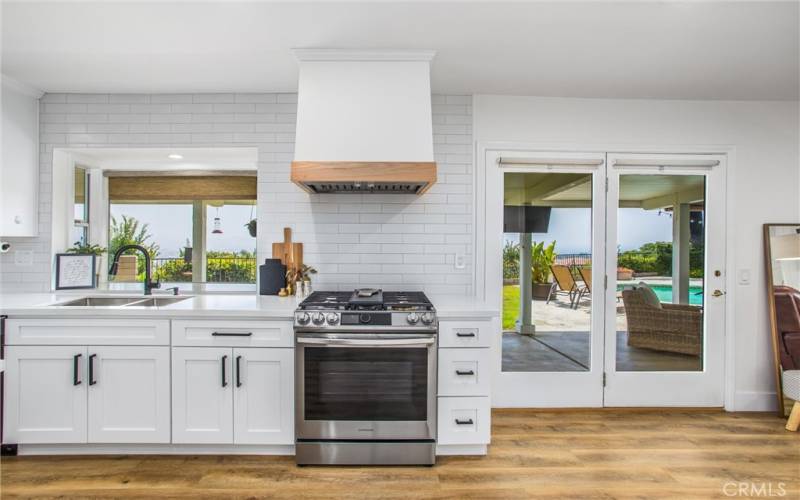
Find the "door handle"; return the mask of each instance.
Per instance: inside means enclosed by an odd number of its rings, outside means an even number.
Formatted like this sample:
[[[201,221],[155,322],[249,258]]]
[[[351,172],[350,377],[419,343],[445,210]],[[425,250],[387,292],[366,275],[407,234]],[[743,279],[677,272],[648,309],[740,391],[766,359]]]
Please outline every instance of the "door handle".
[[[79,377],[80,362],[79,362],[82,355],[81,353],[74,355],[73,360],[73,385],[76,386],[81,384],[82,382]]]
[[[237,337],[249,337],[253,335],[253,332],[212,332],[211,336],[216,336]]]
[[[472,370],[456,370],[456,374],[462,376],[473,375],[476,373]]]
[[[221,380],[222,378],[221,384],[223,388],[227,386],[228,385],[226,373],[226,362],[228,357],[227,355],[223,355],[221,359]]]
[[[235,374],[236,382],[236,386],[237,388],[242,386],[241,379],[240,371],[240,367],[242,356],[238,355],[236,358]]]
[[[95,385],[97,382],[94,377],[94,359],[98,356],[95,354],[93,354],[89,356],[88,363],[88,369],[89,385]]]
[[[715,297],[720,297],[724,295],[726,293],[718,289],[717,289],[712,292],[712,296]]]
[[[457,337],[474,337],[476,336],[475,332],[469,332],[457,331],[456,334]]]

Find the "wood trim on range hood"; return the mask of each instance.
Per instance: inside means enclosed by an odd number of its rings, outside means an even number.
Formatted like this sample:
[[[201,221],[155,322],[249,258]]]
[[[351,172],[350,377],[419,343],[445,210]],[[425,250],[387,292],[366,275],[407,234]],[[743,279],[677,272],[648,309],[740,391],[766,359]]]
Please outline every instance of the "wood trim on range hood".
[[[411,193],[419,195],[427,191],[437,181],[437,167],[435,162],[359,162],[337,161],[293,161],[291,167],[291,181],[309,193],[332,192],[358,192]],[[329,186],[331,189],[321,189]]]

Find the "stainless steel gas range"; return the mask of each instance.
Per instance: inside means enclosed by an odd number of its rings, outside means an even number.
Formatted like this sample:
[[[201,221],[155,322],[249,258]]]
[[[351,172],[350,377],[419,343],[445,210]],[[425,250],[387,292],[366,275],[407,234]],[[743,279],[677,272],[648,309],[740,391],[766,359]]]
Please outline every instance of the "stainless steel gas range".
[[[435,462],[437,343],[438,320],[432,304],[422,292],[385,292],[375,289],[361,289],[353,292],[315,292],[303,301],[295,312],[294,325],[296,341],[296,406],[295,410],[296,460],[298,464],[414,464],[431,465]]]

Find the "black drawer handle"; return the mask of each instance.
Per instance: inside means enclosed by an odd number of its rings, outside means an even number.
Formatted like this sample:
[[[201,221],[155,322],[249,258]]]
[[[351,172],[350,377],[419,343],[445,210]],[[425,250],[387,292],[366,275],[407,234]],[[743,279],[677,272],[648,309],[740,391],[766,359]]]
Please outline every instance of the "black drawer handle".
[[[95,354],[93,354],[89,356],[88,364],[88,368],[89,374],[88,373],[89,381],[89,385],[95,385],[97,382],[94,377],[94,359],[98,356]]]
[[[456,336],[459,337],[476,337],[476,336],[475,332],[456,332]]]
[[[459,419],[455,419],[455,423],[458,425],[474,425],[474,421],[470,418],[471,419],[463,420]]]
[[[240,371],[240,367],[242,356],[240,355],[236,357],[235,375],[236,379],[236,386],[237,388],[242,386]]]
[[[81,384],[82,382],[79,377],[80,358],[83,356],[80,353],[73,356],[73,385],[77,386]]]
[[[221,359],[221,371],[222,387],[226,387],[228,385],[226,373],[226,364],[228,356],[227,355],[223,355]]]
[[[251,332],[212,332],[212,336],[238,337],[249,337],[253,335],[253,333]]]
[[[475,375],[475,372],[472,370],[456,370],[456,374],[460,376],[468,376]]]

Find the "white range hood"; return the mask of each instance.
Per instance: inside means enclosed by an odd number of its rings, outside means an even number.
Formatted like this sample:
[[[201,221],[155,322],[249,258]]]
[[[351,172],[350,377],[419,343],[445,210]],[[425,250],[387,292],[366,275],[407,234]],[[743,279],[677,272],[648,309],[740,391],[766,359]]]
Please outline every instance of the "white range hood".
[[[294,51],[299,63],[298,109],[294,160],[292,164],[291,180],[307,191],[315,193],[348,192],[423,193],[436,181],[436,167],[433,155],[430,78],[430,62],[434,54],[430,51],[377,51],[322,49],[299,49]]]

